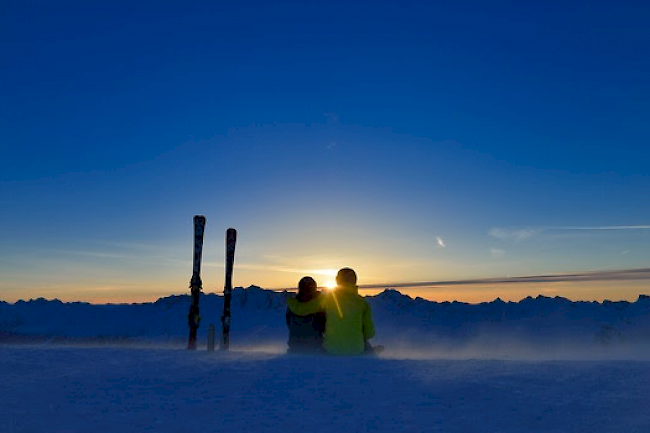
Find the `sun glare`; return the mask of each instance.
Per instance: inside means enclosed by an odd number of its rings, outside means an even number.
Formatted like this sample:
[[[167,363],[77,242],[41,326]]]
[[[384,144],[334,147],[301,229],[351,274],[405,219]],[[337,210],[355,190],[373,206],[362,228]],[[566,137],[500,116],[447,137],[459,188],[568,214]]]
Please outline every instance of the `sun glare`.
[[[315,269],[308,272],[317,276],[316,278],[319,284],[319,286],[327,290],[333,290],[336,288],[336,284],[335,277],[338,271],[335,269],[330,268],[328,269]],[[325,278],[324,280],[320,280],[320,278]]]

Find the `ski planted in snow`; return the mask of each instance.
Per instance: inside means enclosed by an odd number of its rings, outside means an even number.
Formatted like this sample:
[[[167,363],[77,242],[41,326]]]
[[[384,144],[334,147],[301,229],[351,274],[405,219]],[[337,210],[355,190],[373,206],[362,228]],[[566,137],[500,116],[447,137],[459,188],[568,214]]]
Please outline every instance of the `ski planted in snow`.
[[[229,338],[231,313],[230,309],[232,290],[232,278],[234,263],[234,259],[237,236],[237,231],[232,228],[228,228],[226,235],[226,262],[225,275],[224,298],[224,304],[222,316],[222,340],[220,348],[222,350],[229,350]]]
[[[188,349],[192,350],[196,349],[197,332],[201,318],[199,311],[199,298],[202,288],[202,283],[200,275],[203,245],[204,231],[206,219],[203,215],[196,215],[194,218],[194,244],[193,267],[193,274],[190,282],[191,296],[191,303],[188,316],[189,334]]]

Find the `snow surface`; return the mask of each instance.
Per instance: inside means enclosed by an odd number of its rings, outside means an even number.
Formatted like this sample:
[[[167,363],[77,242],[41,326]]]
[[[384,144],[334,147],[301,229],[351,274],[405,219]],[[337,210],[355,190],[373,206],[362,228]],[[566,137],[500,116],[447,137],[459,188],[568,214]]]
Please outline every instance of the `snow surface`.
[[[370,298],[378,330],[377,342],[388,346],[380,357],[295,356],[285,354],[284,299],[290,294],[251,288],[234,292],[231,352],[205,351],[207,323],[218,323],[222,298],[208,294],[201,298],[202,321],[199,351],[186,351],[188,296],[165,297],[154,303],[131,305],[96,305],[39,300],[0,305],[0,432],[233,432],[240,431],[333,432],[435,431],[461,432],[650,432],[650,298],[642,297],[636,302],[575,303],[561,298],[529,298],[517,303],[494,302],[475,305],[459,303],[434,303],[388,291]]]
[[[405,360],[356,357],[317,357],[238,351],[227,353],[174,349],[35,346],[0,346],[0,432],[28,432],[247,432],[275,431],[290,432],[425,432],[647,432],[650,428],[650,372],[648,362],[628,361],[551,361],[541,362],[490,360]]]

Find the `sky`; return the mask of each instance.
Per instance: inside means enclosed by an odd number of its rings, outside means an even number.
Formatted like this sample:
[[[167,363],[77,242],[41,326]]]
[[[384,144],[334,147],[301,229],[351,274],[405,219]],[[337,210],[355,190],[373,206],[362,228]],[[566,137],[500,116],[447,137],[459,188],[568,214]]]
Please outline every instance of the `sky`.
[[[204,292],[222,292],[225,230],[232,226],[239,231],[233,284],[291,289],[303,275],[312,275],[321,286],[331,283],[337,268],[353,266],[366,289],[399,284],[401,291],[435,300],[481,301],[550,294],[577,299],[633,299],[650,291],[649,273],[628,271],[650,268],[650,175],[648,170],[650,129],[650,6],[645,2],[560,1],[306,2],[27,2],[0,5],[0,299],[10,301],[39,297],[96,302],[144,301],[186,292],[191,275],[193,215],[206,215],[203,278]],[[515,277],[552,275],[552,279],[521,282]],[[577,281],[570,275],[594,272],[595,278]],[[516,284],[491,281],[513,278]]]

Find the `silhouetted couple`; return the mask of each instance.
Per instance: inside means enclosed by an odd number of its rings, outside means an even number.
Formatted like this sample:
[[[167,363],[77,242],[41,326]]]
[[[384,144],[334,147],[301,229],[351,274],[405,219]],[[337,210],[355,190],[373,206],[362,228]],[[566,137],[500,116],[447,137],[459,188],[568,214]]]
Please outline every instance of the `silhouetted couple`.
[[[370,307],[366,300],[358,294],[357,275],[351,268],[343,268],[338,273],[336,279],[337,287],[333,290],[322,293],[318,291],[316,282],[310,277],[304,277],[299,281],[297,297],[287,299],[287,308],[286,320],[289,331],[289,353],[324,353],[338,355],[353,355],[373,352],[368,340],[374,336],[375,330]]]

